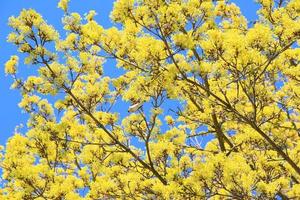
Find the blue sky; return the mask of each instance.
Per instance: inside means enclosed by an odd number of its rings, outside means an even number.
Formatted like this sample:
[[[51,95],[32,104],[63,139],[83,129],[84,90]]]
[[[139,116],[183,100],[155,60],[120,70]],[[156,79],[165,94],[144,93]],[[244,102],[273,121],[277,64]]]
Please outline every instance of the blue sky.
[[[8,18],[13,15],[17,16],[23,8],[32,8],[38,11],[50,25],[51,23],[64,37],[64,33],[61,28],[61,18],[63,14],[61,10],[57,8],[57,4],[58,0],[1,0],[0,5],[0,66],[1,66],[0,73],[0,145],[4,145],[9,137],[12,135],[16,126],[22,123],[25,125],[28,117],[26,114],[22,113],[18,105],[21,98],[19,91],[9,89],[12,82],[11,77],[4,75],[4,63],[8,60],[10,56],[17,53],[16,49],[13,45],[6,42],[6,37],[11,30],[7,25]],[[82,14],[87,12],[92,9],[98,13],[96,19],[100,24],[106,28],[112,26],[111,22],[109,18],[109,14],[112,9],[113,3],[115,1],[109,0],[71,0],[70,7],[71,11],[78,12]],[[235,0],[234,2],[239,5],[243,13],[248,19],[253,20],[256,16],[257,5],[251,0],[246,1],[244,0]],[[24,66],[20,62],[21,73],[27,73],[27,70],[33,70],[31,67]]]

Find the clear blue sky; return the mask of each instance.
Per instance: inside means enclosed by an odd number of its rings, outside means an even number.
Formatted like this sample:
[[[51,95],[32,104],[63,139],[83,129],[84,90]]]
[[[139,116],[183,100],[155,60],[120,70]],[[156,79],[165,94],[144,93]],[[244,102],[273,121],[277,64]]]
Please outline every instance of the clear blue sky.
[[[0,0],[0,56],[0,67],[1,65],[0,74],[0,145],[4,145],[9,137],[13,134],[15,127],[21,123],[26,124],[28,115],[22,113],[21,110],[17,105],[21,98],[19,91],[9,89],[12,82],[11,77],[4,75],[4,63],[8,60],[10,56],[17,53],[16,49],[13,45],[6,42],[6,37],[11,30],[7,25],[7,19],[14,14],[16,17],[23,8],[33,8],[43,15],[44,19],[58,29],[62,36],[64,36],[61,27],[61,18],[63,14],[61,10],[57,8],[58,0]],[[71,0],[70,7],[71,11],[78,12],[82,14],[87,12],[92,9],[98,13],[96,19],[100,24],[106,28],[112,26],[109,16],[114,1],[110,0]],[[243,13],[249,19],[253,20],[256,16],[257,5],[252,0],[234,0],[234,2],[240,6]],[[21,72],[26,72],[26,70],[32,70],[30,67],[24,66],[20,63]]]

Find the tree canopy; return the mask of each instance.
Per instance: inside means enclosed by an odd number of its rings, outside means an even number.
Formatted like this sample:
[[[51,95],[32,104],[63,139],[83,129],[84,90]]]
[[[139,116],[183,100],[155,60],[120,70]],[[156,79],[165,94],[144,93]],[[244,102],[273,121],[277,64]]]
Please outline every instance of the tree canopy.
[[[62,19],[65,35],[61,35],[33,9],[22,10],[18,17],[9,17],[9,25],[12,29],[7,40],[18,47],[18,54],[26,59],[13,55],[5,65],[5,70],[14,80],[12,87],[19,90],[22,95],[22,100],[19,105],[29,116],[26,133],[15,132],[1,151],[0,162],[3,186],[0,190],[0,199],[53,200],[140,199],[241,199],[300,199],[300,191],[300,4],[300,0],[256,0],[260,7],[257,21],[251,23],[241,13],[239,7],[229,1],[197,0],[116,0],[110,16],[117,26],[105,29],[93,19],[97,12],[92,10],[84,16],[72,11],[68,7],[69,0],[61,0],[58,5],[65,13]],[[111,59],[116,61],[115,69],[120,68],[125,72],[116,78],[102,71],[104,62]],[[18,63],[31,66],[27,75],[18,72]],[[132,106],[124,108],[125,102],[129,102]]]

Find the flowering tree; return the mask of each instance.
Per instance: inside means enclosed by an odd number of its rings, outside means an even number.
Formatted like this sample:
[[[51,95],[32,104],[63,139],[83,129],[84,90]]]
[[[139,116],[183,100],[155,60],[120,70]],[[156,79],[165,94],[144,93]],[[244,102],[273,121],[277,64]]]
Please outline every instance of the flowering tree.
[[[261,7],[258,12],[259,20],[250,24],[234,3],[222,1],[191,0],[117,0],[110,18],[121,26],[105,29],[94,20],[95,11],[91,11],[83,18],[77,13],[68,11],[68,0],[60,0],[59,7],[64,10],[63,26],[67,34],[65,39],[34,10],[23,10],[18,17],[10,17],[9,24],[13,30],[8,37],[8,41],[16,45],[20,53],[27,55],[23,63],[36,66],[28,77],[19,76],[17,72],[19,57],[14,54],[5,66],[5,72],[14,78],[13,88],[19,89],[23,96],[19,106],[30,115],[27,134],[16,133],[9,139],[1,155],[1,167],[3,171],[3,186],[1,190],[1,199],[51,199],[55,200],[106,199],[300,199],[300,48],[300,0],[257,0]],[[102,65],[106,59],[115,59],[118,67],[124,69],[124,74],[114,78],[104,75]],[[133,103],[129,108],[117,107],[125,101]],[[212,138],[204,145],[197,142],[208,136]]]

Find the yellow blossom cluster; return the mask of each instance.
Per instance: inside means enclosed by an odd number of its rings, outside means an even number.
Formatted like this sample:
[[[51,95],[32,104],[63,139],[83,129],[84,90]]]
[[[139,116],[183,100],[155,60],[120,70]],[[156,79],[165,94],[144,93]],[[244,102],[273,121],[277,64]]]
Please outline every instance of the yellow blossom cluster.
[[[0,199],[56,199],[77,200],[108,199],[209,199],[213,200],[230,199],[300,199],[300,192],[300,106],[300,52],[299,48],[300,34],[300,0],[281,1],[259,0],[258,20],[253,24],[247,21],[236,4],[229,1],[169,0],[116,0],[110,18],[120,25],[105,29],[95,19],[96,11],[91,10],[84,17],[68,8],[69,0],[61,0],[58,5],[64,12],[62,25],[67,34],[64,38],[34,10],[22,10],[19,16],[9,18],[9,25],[13,30],[8,37],[8,41],[16,45],[20,53],[25,55],[24,63],[37,66],[27,73],[17,77],[18,56],[13,56],[5,65],[5,73],[10,74],[14,80],[13,88],[19,89],[22,95],[19,105],[29,116],[26,133],[16,132],[0,150],[0,166],[3,172],[3,185],[0,190]],[[109,66],[123,69],[121,75],[108,74],[103,66],[107,57],[116,60],[116,66]]]

